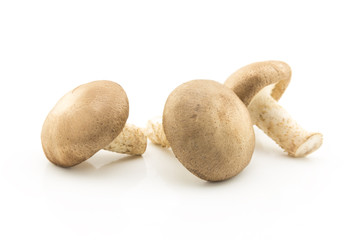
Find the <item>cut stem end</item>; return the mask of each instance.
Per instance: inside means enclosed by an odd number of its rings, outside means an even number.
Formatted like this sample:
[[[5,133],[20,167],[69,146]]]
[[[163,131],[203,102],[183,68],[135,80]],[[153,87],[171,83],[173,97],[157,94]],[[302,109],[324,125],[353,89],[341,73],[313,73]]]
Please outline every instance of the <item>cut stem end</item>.
[[[107,146],[104,149],[109,151],[126,154],[133,155],[141,155],[145,152],[147,145],[147,138],[144,134],[142,130],[134,125],[130,124],[127,123],[124,127],[121,133]]]
[[[290,156],[297,157],[303,157],[317,150],[322,145],[323,141],[323,135],[320,133],[314,133],[302,144],[297,148],[296,152],[292,154],[290,152],[289,154]]]
[[[162,119],[161,117],[157,117],[148,121],[145,133],[152,143],[159,145],[163,147],[168,148],[170,147],[170,145],[168,141],[164,132],[162,123]]]

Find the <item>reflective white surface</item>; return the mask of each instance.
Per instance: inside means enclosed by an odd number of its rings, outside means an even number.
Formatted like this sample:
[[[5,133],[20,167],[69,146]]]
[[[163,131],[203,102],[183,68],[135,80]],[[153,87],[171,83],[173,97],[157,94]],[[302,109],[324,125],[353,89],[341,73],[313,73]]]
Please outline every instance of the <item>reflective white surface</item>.
[[[179,4],[169,1],[134,1],[130,3],[115,1],[90,2],[64,1],[58,4],[47,1],[2,1],[0,5],[0,77],[1,83],[0,106],[1,112],[0,139],[2,154],[0,158],[0,239],[196,239],[362,239],[364,235],[362,230],[364,167],[362,149],[363,121],[363,74],[364,38],[361,24],[364,20],[358,3],[350,0],[340,4],[311,1],[299,4],[290,1],[242,2],[185,1]],[[133,157],[102,151],[78,166],[68,169],[59,168],[46,160],[41,147],[40,136],[42,124],[48,112],[64,94],[80,84],[99,79],[108,79],[120,83],[128,94],[130,105],[130,116],[128,122],[144,127],[148,119],[161,114],[168,94],[181,83],[198,78],[212,79],[222,82],[236,69],[252,62],[272,59],[286,61],[292,68],[293,74],[291,83],[279,103],[307,130],[323,132],[324,144],[318,151],[305,158],[290,158],[256,127],[256,149],[250,164],[242,173],[230,180],[218,183],[210,183],[200,180],[185,169],[173,155],[172,151],[149,144],[146,153],[141,157]]]

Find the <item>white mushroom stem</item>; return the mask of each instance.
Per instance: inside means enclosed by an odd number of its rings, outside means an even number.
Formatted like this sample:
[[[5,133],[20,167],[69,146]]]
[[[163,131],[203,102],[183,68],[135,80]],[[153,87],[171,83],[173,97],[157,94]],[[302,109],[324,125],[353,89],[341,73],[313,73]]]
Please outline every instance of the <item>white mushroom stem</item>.
[[[293,119],[291,117],[286,110],[277,103],[277,101],[272,98],[270,93],[272,88],[266,87],[255,96],[248,107],[253,123],[261,129],[279,145],[284,150],[290,155],[294,157],[303,157],[318,149],[322,143],[322,134],[309,132],[304,129]]]
[[[168,141],[164,132],[162,123],[162,119],[161,117],[157,117],[148,121],[147,126],[145,130],[145,133],[150,140],[155,144],[160,145],[163,147],[169,148],[170,146],[169,142]]]
[[[147,143],[147,138],[144,134],[142,130],[134,125],[126,123],[121,133],[107,146],[103,149],[108,150],[114,152],[127,154],[134,155],[140,155],[144,153],[146,149]]]

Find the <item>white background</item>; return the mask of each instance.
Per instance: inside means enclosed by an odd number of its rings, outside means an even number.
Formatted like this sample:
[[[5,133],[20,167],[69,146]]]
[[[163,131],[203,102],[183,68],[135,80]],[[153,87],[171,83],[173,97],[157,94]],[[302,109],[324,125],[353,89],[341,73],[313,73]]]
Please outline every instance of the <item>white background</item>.
[[[363,8],[358,1],[181,1],[12,1],[1,0],[0,5],[0,79],[1,83],[0,106],[1,111],[0,208],[0,239],[282,239],[363,239],[364,213],[363,185],[364,181],[363,133],[363,71],[364,63]],[[144,127],[148,119],[162,113],[165,100],[173,89],[184,82],[194,79],[213,79],[222,83],[232,72],[249,63],[273,59],[287,62],[292,68],[293,74],[291,83],[280,102],[302,126],[309,130],[323,132],[324,144],[318,151],[302,159],[290,158],[256,127],[256,149],[250,164],[242,173],[230,180],[218,183],[210,183],[200,180],[185,169],[170,151],[150,144],[142,157],[132,157],[101,151],[87,161],[71,169],[63,169],[50,164],[42,152],[40,137],[41,128],[46,115],[62,95],[79,85],[93,80],[106,79],[115,81],[122,85],[129,97],[130,107],[129,122]]]

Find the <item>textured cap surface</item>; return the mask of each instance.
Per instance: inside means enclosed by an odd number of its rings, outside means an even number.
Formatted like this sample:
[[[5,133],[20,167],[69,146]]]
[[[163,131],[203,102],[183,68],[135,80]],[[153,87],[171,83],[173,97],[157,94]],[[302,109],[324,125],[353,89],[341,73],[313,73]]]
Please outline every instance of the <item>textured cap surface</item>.
[[[187,169],[200,178],[210,181],[220,181],[233,177],[246,167],[250,161],[254,149],[255,141],[252,123],[247,109],[240,99],[230,89],[219,83],[209,80],[194,80],[178,86],[169,96],[164,107],[163,120],[163,125],[165,133],[175,155],[178,159]]]
[[[119,84],[107,80],[103,81],[95,81],[79,86],[61,98],[50,112],[47,117],[43,125],[41,136],[43,149],[47,158],[55,164],[65,167],[73,166],[87,159],[114,140],[122,130],[128,117],[129,111],[129,107],[127,95],[123,89]]]
[[[244,103],[247,107],[255,95],[261,90],[265,87],[270,85],[275,84],[275,85],[271,93],[272,97],[276,100],[279,100],[289,83],[291,78],[291,70],[288,64],[284,62],[280,61],[267,61],[263,62],[258,62],[245,66],[241,68],[235,72],[228,78],[224,84],[235,92]]]

